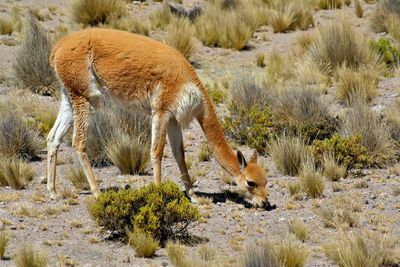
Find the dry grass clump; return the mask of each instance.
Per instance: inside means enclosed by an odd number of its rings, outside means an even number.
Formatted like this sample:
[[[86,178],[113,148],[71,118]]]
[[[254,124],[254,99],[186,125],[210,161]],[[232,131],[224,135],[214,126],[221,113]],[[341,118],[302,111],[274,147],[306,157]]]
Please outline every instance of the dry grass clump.
[[[14,115],[9,114],[0,119],[0,155],[11,157],[17,157],[26,159],[30,160],[37,159],[42,146],[41,140],[37,132],[30,128]]]
[[[383,166],[393,161],[396,152],[394,144],[386,125],[380,116],[372,111],[368,105],[359,97],[355,97],[351,104],[351,107],[343,121],[342,130],[345,133],[349,136],[357,134],[361,134],[362,138],[362,144],[366,147],[374,165],[378,166]]]
[[[236,8],[222,9],[221,6],[216,3],[210,3],[200,17],[195,21],[196,31],[196,35],[206,46],[220,46],[226,48],[233,48],[239,50],[244,48],[251,37],[255,29],[259,26],[265,23],[265,15],[262,14],[266,11],[262,7],[251,2],[246,2],[238,1],[238,7]]]
[[[16,254],[13,259],[16,266],[19,267],[43,267],[48,266],[48,257],[46,253],[28,244],[23,244],[18,250]]]
[[[4,258],[5,252],[8,244],[9,238],[6,232],[5,231],[1,231],[0,234],[0,260],[3,260]]]
[[[187,18],[183,17],[177,18],[173,17],[170,22],[170,23],[166,29],[167,32],[165,41],[169,45],[173,47],[179,51],[187,59],[189,59],[195,51],[194,41],[193,39],[194,33],[194,29]]]
[[[140,19],[136,17],[124,16],[122,17],[111,17],[109,20],[109,27],[120,30],[126,31],[143,35],[148,36],[150,31],[150,26],[148,21],[146,20]]]
[[[340,22],[331,22],[321,26],[317,30],[315,40],[309,47],[309,52],[311,57],[322,66],[329,66],[333,72],[335,70],[339,67],[345,65],[351,68],[356,69],[362,66],[379,66],[379,57],[375,52],[371,50],[365,37],[353,28],[350,23],[343,19]]]
[[[397,101],[397,102],[390,106],[387,110],[387,117],[386,124],[388,125],[388,129],[390,136],[395,142],[398,147],[400,144],[400,116],[397,115],[400,114],[400,101]]]
[[[70,166],[67,171],[66,174],[67,179],[77,188],[81,190],[87,190],[90,188],[87,180],[86,175],[82,167],[80,165],[78,166]]]
[[[132,248],[134,248],[137,257],[143,257],[147,258],[152,257],[156,254],[155,253],[159,247],[159,242],[155,240],[155,239],[143,232],[137,231],[136,232],[132,232],[128,233],[128,237],[129,241],[128,241]]]
[[[344,178],[346,175],[346,167],[338,163],[333,154],[331,153],[325,153],[323,157],[323,174],[328,180],[333,181],[339,181],[340,178]]]
[[[297,238],[299,240],[303,242],[308,238],[309,232],[307,227],[302,221],[298,219],[293,219],[295,220],[290,221],[289,226],[289,232],[294,234]]]
[[[320,99],[319,95],[315,90],[309,89],[303,89],[299,90],[294,88],[290,88],[282,91],[276,101],[273,115],[274,117],[273,121],[278,129],[285,132],[301,136],[306,142],[310,143],[314,140],[322,140],[326,138],[330,138],[336,131],[336,121],[329,115],[327,106]]]
[[[274,50],[268,55],[267,59],[268,65],[267,63],[266,73],[266,77],[268,81],[274,83],[272,84],[277,84],[283,81],[286,77],[287,72],[286,74],[287,69],[285,67],[285,61],[281,54]]]
[[[275,254],[274,248],[271,242],[265,242],[258,244],[253,242],[246,245],[245,247],[238,266],[243,267],[276,267],[280,266],[279,262]]]
[[[193,266],[192,263],[191,259],[187,256],[187,252],[184,246],[180,244],[171,242],[168,242],[166,246],[167,253],[170,260],[173,266],[180,267],[186,267]]]
[[[388,32],[388,27],[390,23],[390,19],[392,19],[399,16],[400,14],[400,4],[398,1],[394,0],[381,0],[377,2],[373,15],[371,16],[370,23],[372,29],[376,32]]]
[[[326,206],[328,207],[321,208],[318,214],[322,217],[325,227],[340,229],[346,229],[350,227],[356,227],[358,219],[355,213],[349,208],[344,207],[340,207]]]
[[[76,23],[78,23],[91,26],[95,26],[101,24],[107,24],[111,18],[116,17],[120,17],[126,13],[125,1],[121,0],[71,0],[71,12],[72,20]]]
[[[314,25],[314,21],[312,11],[312,6],[311,1],[289,0],[276,0],[271,2],[269,6],[271,9],[268,22],[272,27],[275,32],[284,32],[299,29],[304,30]]]
[[[393,248],[394,244],[394,240],[390,240],[386,237],[381,237],[376,234],[358,231],[359,232],[341,232],[334,238],[333,242],[331,241],[323,246],[326,256],[340,266],[347,267],[363,266],[367,267],[382,266],[396,266],[398,263],[398,255],[396,256]]]
[[[281,239],[274,243],[273,246],[274,253],[280,265],[286,267],[300,267],[304,266],[308,258],[309,254],[308,249],[298,242],[291,239],[283,240],[285,239]]]
[[[311,162],[312,161],[304,163],[299,175],[299,180],[302,188],[305,193],[309,196],[314,198],[316,197],[320,197],[322,194],[325,188],[325,186],[322,175],[316,169],[313,161]]]
[[[354,7],[355,13],[357,17],[362,18],[364,13],[362,5],[360,1],[361,0],[354,0]]]
[[[118,142],[119,138],[126,140],[131,139],[131,141],[141,137],[145,144],[149,142],[151,125],[148,117],[142,114],[133,112],[129,112],[117,106],[110,102],[106,102],[105,105],[90,118],[88,130],[87,151],[89,157],[93,165],[102,166],[110,164],[111,160],[108,156],[107,151],[105,148],[110,141],[115,141],[119,147],[125,147],[130,145],[127,142],[123,141]],[[128,152],[132,149],[128,148],[124,153]]]
[[[309,149],[300,138],[296,137],[288,136],[284,135],[270,142],[269,149],[270,154],[276,166],[281,173],[285,175],[289,175],[293,176],[297,175],[300,171],[303,163],[310,157],[311,153]]]
[[[378,92],[377,88],[379,80],[379,73],[377,73],[376,69],[372,67],[363,67],[357,70],[343,66],[337,70],[338,81],[337,88],[337,95],[340,100],[347,103],[351,100],[352,96],[356,93],[357,97],[362,97],[366,101],[370,102],[377,96]]]
[[[26,162],[21,159],[16,158],[12,157],[0,157],[0,186],[10,186],[15,189],[21,189],[25,188],[26,184],[34,178],[34,172],[30,166]]]
[[[1,18],[0,16],[0,34],[6,34],[11,35],[13,33],[14,29],[14,24],[11,17],[6,17],[2,16]]]
[[[150,160],[149,143],[139,138],[135,139],[127,135],[121,135],[119,136],[114,136],[107,144],[105,148],[108,157],[114,165],[118,167],[122,174],[140,174],[144,172]]]
[[[33,92],[45,95],[51,95],[55,93],[56,84],[57,80],[49,62],[49,58],[52,46],[49,36],[34,17],[29,13],[24,24],[24,29],[22,33],[22,42],[16,51],[15,58],[13,65],[13,71],[17,82],[21,83],[24,87],[28,88]]]
[[[340,8],[345,4],[344,0],[316,0],[315,2],[318,9],[331,9]]]
[[[168,1],[164,1],[162,5],[152,12],[149,17],[152,28],[156,29],[157,28],[163,30],[166,28],[170,21],[173,16],[173,15],[167,2]]]
[[[289,191],[291,196],[296,196],[301,190],[301,185],[298,181],[294,182],[288,183],[287,188]]]
[[[199,161],[202,162],[206,161],[210,161],[212,156],[212,151],[209,145],[207,144],[202,144],[200,147],[198,157]]]
[[[329,65],[323,66],[323,64],[317,62],[310,56],[305,56],[294,61],[291,69],[290,70],[293,76],[296,77],[296,81],[303,85],[324,89],[328,85],[331,83],[329,75],[330,69]],[[299,45],[308,46],[308,44],[304,43]],[[311,33],[307,35],[312,36]],[[302,40],[305,42],[310,42],[308,41]]]

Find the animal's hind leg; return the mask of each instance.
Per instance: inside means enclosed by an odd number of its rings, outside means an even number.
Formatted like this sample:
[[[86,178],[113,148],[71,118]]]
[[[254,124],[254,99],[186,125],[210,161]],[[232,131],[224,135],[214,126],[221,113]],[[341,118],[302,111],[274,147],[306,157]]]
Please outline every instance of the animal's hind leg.
[[[47,188],[49,192],[52,199],[56,199],[56,190],[55,186],[56,172],[56,165],[58,150],[63,138],[68,130],[72,124],[73,120],[73,116],[72,105],[64,89],[65,88],[61,88],[61,102],[59,112],[55,123],[48,135],[47,140],[47,147],[48,151],[47,158]]]
[[[80,96],[75,96],[73,100],[74,106],[74,124],[73,145],[76,149],[78,154],[80,163],[83,168],[92,192],[96,196],[98,196],[100,192],[99,188],[96,182],[90,162],[86,152],[87,128],[87,122],[89,110],[89,104],[88,100],[84,97]]]
[[[188,172],[185,160],[184,153],[182,133],[181,126],[175,118],[171,118],[168,125],[168,136],[170,143],[173,155],[176,161],[180,171],[181,175],[181,179],[185,187],[186,193],[193,203],[197,202],[196,197],[194,193]]]

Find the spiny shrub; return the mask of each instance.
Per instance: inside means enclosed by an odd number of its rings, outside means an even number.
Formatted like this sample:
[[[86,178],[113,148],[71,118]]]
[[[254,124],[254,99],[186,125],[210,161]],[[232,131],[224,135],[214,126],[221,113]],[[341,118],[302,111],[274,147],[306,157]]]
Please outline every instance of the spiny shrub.
[[[269,147],[269,152],[276,166],[281,173],[285,175],[289,175],[293,176],[297,175],[300,171],[303,163],[311,157],[310,151],[301,138],[283,135],[275,140],[271,140]]]
[[[275,32],[284,32],[299,29],[304,30],[314,25],[314,21],[312,11],[312,6],[310,1],[288,0],[271,1],[270,8],[271,8],[269,22]]]
[[[378,52],[381,57],[388,67],[394,68],[395,67],[400,63],[400,49],[392,44],[389,39],[384,38],[380,38],[380,39],[376,41],[372,40],[369,43],[372,49],[373,49]]]
[[[178,50],[186,59],[189,59],[195,50],[193,38],[194,34],[194,29],[187,18],[183,17],[179,18],[175,18],[173,17],[170,22],[170,23],[166,29],[167,32],[166,37],[166,43],[171,46]]]
[[[135,251],[137,257],[143,257],[147,258],[152,257],[156,254],[155,253],[159,247],[159,242],[153,239],[151,236],[140,231],[136,231],[132,232],[128,232],[128,242]]]
[[[13,259],[16,266],[19,267],[43,267],[48,266],[48,257],[46,253],[35,248],[28,244],[23,244],[18,250],[15,255]]]
[[[323,246],[326,256],[340,266],[346,267],[359,266],[396,266],[399,262],[398,256],[395,255],[394,242],[388,238],[367,232],[356,231],[358,232],[343,232],[336,236],[332,242],[327,243]]]
[[[338,81],[337,88],[337,96],[342,102],[349,103],[353,97],[357,96],[368,102],[372,101],[377,95],[377,90],[379,79],[379,74],[376,73],[376,69],[372,67],[362,67],[356,70],[343,66],[337,70]]]
[[[3,260],[4,258],[5,252],[8,244],[9,238],[6,232],[5,231],[1,231],[0,234],[0,260]]]
[[[223,126],[228,136],[232,138],[240,144],[246,144],[254,148],[261,153],[266,153],[266,149],[268,141],[273,135],[273,127],[272,114],[267,104],[270,102],[269,88],[265,88],[261,86],[250,76],[243,74],[240,78],[235,80],[232,84],[230,98],[228,108],[230,115],[224,118]]]
[[[352,135],[361,134],[361,142],[367,149],[373,165],[378,167],[382,167],[386,164],[393,162],[395,155],[395,148],[386,125],[380,116],[370,109],[370,108],[362,99],[358,98],[353,100],[349,111],[343,120],[342,131],[351,136]]]
[[[344,165],[347,169],[360,168],[364,168],[370,166],[371,160],[366,147],[362,143],[362,137],[359,133],[348,137],[342,137],[340,134],[336,133],[331,138],[323,140],[317,140],[313,143],[312,147],[314,155],[317,160],[322,161],[323,155],[327,153],[331,153],[335,156],[335,160],[340,164]]]
[[[34,172],[31,167],[22,160],[17,158],[11,157],[7,158],[3,157],[0,157],[0,186],[10,186],[15,189],[21,189],[25,188],[26,184],[34,178]]]
[[[320,99],[316,91],[309,89],[305,89],[303,90],[285,90],[279,95],[274,107],[273,120],[279,132],[284,132],[301,136],[308,142],[310,143],[314,140],[322,140],[326,138],[330,138],[336,131],[337,123],[328,113],[327,107]]]
[[[10,157],[15,156],[21,158],[30,160],[37,159],[39,153],[42,146],[41,140],[37,132],[24,124],[20,119],[13,115],[7,115],[0,119],[0,155],[2,155]]]
[[[125,14],[125,2],[122,0],[73,0],[71,3],[71,12],[72,18],[75,23],[79,23],[90,26],[96,26],[96,25],[109,23],[109,20],[113,17],[120,17]]]
[[[145,140],[141,140],[141,138],[133,139],[134,138],[126,135],[113,136],[107,144],[105,148],[108,157],[114,165],[118,167],[122,174],[138,174],[144,173],[145,169],[149,163],[150,157],[150,146],[147,140],[147,144]]]
[[[34,17],[29,13],[24,24],[22,36],[22,42],[20,47],[16,51],[15,59],[13,63],[13,68],[14,74],[18,82],[20,82],[24,87],[29,88],[32,92],[44,95],[53,95],[56,90],[56,78],[49,62],[49,58],[52,46],[49,36]]]
[[[193,222],[197,221],[200,216],[198,209],[192,206],[176,184],[172,182],[166,182],[158,185],[152,184],[139,189],[131,190],[108,191],[100,195],[89,207],[90,212],[98,224],[119,235],[126,235],[126,228],[130,231],[142,231],[158,240],[163,244],[169,239],[187,235],[187,227]]]
[[[377,54],[371,50],[365,37],[354,29],[351,24],[344,20],[333,23],[328,23],[317,28],[315,41],[309,46],[309,52],[312,58],[322,66],[330,66],[333,72],[337,68],[345,64],[347,66],[351,68],[357,68],[364,65],[365,66],[374,65],[378,66],[380,62]]]

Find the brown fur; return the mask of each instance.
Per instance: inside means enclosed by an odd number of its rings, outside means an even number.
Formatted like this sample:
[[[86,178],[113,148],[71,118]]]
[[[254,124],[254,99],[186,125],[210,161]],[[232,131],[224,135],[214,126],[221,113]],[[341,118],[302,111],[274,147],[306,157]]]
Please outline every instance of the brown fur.
[[[127,105],[134,103],[149,103],[153,118],[157,118],[158,122],[155,127],[156,135],[152,149],[153,165],[155,181],[160,183],[161,175],[161,161],[169,122],[173,116],[174,106],[184,85],[193,83],[200,92],[202,99],[202,112],[194,115],[199,122],[208,140],[213,147],[216,157],[223,168],[236,178],[238,185],[243,189],[260,199],[257,204],[267,202],[265,190],[266,179],[265,174],[256,163],[256,158],[250,161],[243,173],[236,156],[228,143],[220,126],[211,100],[198,78],[190,63],[176,50],[166,45],[146,37],[121,31],[105,29],[91,29],[77,32],[63,38],[54,46],[50,57],[50,61],[69,96],[73,106],[75,122],[74,144],[81,156],[81,160],[87,169],[88,160],[85,152],[87,107],[90,102],[95,107],[91,93],[89,72],[93,72],[97,81],[115,98]],[[247,176],[263,188],[256,192],[247,188],[246,183]],[[184,163],[178,162],[181,172],[187,171]],[[188,176],[186,172],[183,179],[186,187]],[[97,191],[97,185],[93,185],[92,190]],[[90,169],[86,174],[93,176]],[[51,174],[52,164],[48,166]],[[177,154],[184,152],[177,149]],[[156,99],[151,98],[156,95]]]

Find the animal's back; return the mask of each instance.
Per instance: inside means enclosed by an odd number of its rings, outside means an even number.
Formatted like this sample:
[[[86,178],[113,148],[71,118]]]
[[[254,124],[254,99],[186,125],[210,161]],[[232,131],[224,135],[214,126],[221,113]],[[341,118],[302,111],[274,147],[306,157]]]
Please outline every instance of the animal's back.
[[[138,100],[150,95],[157,87],[162,86],[164,93],[172,97],[176,96],[181,86],[197,78],[191,66],[181,54],[173,48],[162,43],[146,37],[122,31],[106,29],[90,29],[77,32],[63,38],[53,47],[50,60],[62,82],[68,87],[80,94],[90,94],[85,88],[89,87],[90,71],[93,71],[97,78],[115,95],[126,100]]]

